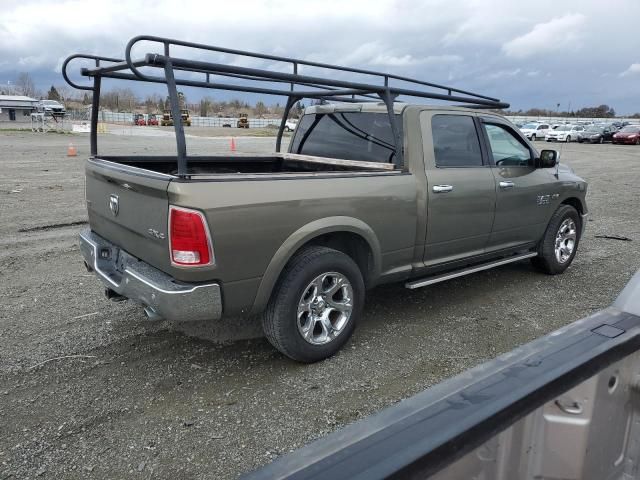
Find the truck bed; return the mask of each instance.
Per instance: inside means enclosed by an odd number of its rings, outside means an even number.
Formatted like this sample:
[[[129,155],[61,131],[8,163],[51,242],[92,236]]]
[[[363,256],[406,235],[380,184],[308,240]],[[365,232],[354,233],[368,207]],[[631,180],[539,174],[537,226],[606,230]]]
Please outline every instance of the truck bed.
[[[196,156],[188,157],[188,167],[187,174],[191,176],[202,176],[240,174],[282,174],[305,173],[354,172],[388,172],[396,169],[395,164],[348,160],[287,153],[274,153],[272,154],[239,154],[212,156]],[[173,176],[178,174],[176,156],[138,156],[134,157],[118,156],[101,156],[95,158]]]

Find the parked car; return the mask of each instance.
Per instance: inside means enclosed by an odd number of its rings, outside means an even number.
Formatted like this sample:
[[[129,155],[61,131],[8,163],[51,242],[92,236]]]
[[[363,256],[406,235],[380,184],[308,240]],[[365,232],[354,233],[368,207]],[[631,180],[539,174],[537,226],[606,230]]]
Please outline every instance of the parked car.
[[[159,121],[157,115],[153,114],[150,114],[147,123],[147,125],[152,126],[157,126],[159,125]]]
[[[533,141],[540,139],[544,139],[546,134],[550,129],[550,125],[547,123],[527,123],[520,129],[523,134],[528,138]]]
[[[640,126],[634,125],[627,125],[613,135],[612,142],[615,144],[631,144],[640,145]]]
[[[133,124],[137,126],[146,126],[147,124],[144,114],[135,114],[133,118]]]
[[[66,112],[64,105],[57,101],[53,100],[40,100],[37,105],[37,110],[42,113],[48,114],[54,116],[65,116]]]
[[[566,142],[577,141],[580,134],[584,133],[584,127],[577,125],[562,125],[554,130],[550,130],[545,136],[545,140],[548,142],[555,141],[561,141]]]
[[[283,129],[287,132],[291,132],[294,131],[297,125],[298,120],[296,119],[288,119],[285,124],[285,128]]]
[[[582,132],[578,135],[578,139],[577,139],[579,143],[603,143],[607,141],[611,141],[613,136],[617,131],[610,126],[593,125],[588,127]]]

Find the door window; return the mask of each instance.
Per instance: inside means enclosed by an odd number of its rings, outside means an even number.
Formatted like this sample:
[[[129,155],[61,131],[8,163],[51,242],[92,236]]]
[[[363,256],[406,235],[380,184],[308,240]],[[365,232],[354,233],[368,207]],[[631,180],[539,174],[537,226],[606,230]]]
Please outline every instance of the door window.
[[[431,122],[436,167],[477,167],[483,165],[480,144],[473,117],[460,115],[434,115]]]
[[[500,166],[529,166],[531,163],[531,152],[522,139],[515,135],[508,129],[502,126],[494,124],[483,124],[489,143],[492,157],[495,165]]]

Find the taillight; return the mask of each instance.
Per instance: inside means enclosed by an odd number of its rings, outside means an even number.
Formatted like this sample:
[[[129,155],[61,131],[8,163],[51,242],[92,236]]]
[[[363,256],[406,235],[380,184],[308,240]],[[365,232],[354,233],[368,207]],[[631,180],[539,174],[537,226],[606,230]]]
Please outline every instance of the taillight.
[[[170,206],[169,217],[169,234],[170,254],[172,263],[181,266],[199,266],[213,264],[213,255],[210,236],[204,216],[201,212],[174,206]]]

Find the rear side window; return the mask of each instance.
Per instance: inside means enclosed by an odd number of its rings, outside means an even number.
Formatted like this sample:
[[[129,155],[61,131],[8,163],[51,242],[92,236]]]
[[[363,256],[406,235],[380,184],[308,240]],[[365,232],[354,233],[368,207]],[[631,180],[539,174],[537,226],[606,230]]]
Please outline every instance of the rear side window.
[[[437,167],[457,167],[480,166],[483,164],[479,140],[474,121],[471,116],[456,115],[435,115],[432,119],[432,132],[435,160]]]
[[[395,159],[395,145],[388,114],[384,113],[338,112],[323,114],[308,114],[303,116],[299,123],[291,148],[292,153],[302,154],[323,157],[386,163],[393,163]],[[397,125],[400,131],[400,138],[402,138],[402,120],[400,115],[396,115]]]

